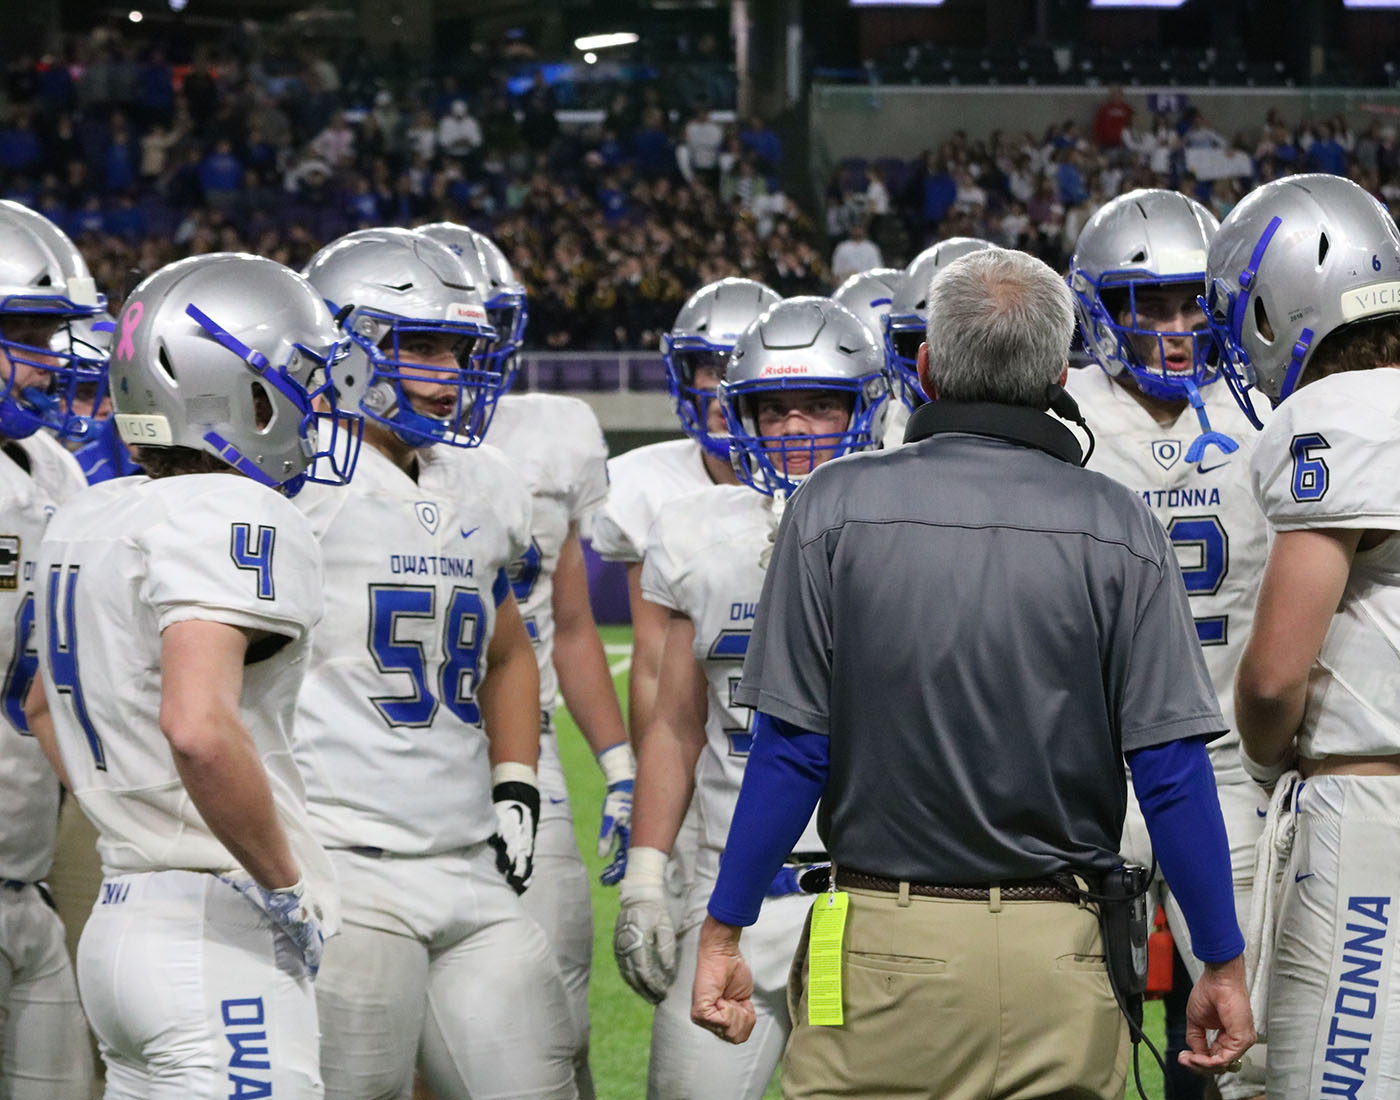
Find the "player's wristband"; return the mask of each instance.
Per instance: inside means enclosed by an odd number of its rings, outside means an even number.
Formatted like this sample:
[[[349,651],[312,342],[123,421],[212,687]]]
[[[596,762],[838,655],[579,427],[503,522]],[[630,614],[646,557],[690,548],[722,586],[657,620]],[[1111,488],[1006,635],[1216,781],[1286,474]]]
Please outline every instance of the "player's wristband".
[[[603,774],[606,785],[610,788],[618,783],[636,780],[636,764],[630,744],[624,740],[599,752],[595,758]]]
[[[664,872],[670,857],[666,852],[650,847],[633,847],[629,850],[627,869],[621,884],[624,893],[631,888],[645,888],[649,887],[660,889],[664,887]]]
[[[493,788],[505,783],[521,783],[533,788],[538,788],[538,783],[535,768],[521,762],[506,761],[493,766],[490,775],[491,784]]]
[[[1239,751],[1240,759],[1244,770],[1254,782],[1264,787],[1273,787],[1284,773],[1292,769],[1294,765],[1295,755],[1291,749],[1284,754],[1276,764],[1264,765],[1252,758],[1241,743]]]

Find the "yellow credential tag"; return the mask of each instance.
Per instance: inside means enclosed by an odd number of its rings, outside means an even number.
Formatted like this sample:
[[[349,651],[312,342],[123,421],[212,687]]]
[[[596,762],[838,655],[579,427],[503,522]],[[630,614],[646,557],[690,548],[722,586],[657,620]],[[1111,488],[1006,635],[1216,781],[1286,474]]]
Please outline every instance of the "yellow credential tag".
[[[850,895],[844,892],[829,892],[817,896],[812,915],[809,941],[808,1022],[810,1026],[839,1026],[843,1024],[841,966],[841,949]]]

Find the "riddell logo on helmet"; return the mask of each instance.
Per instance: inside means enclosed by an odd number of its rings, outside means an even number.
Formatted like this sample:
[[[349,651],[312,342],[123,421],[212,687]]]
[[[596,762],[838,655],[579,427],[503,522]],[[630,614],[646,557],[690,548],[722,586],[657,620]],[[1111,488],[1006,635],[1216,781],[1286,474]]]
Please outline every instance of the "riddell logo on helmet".
[[[803,375],[811,373],[811,368],[806,364],[794,363],[792,364],[776,364],[765,366],[760,373],[760,377],[765,377],[785,375]]]
[[[476,321],[481,322],[486,320],[486,314],[484,309],[465,303],[450,303],[446,309],[445,319],[451,321]]]

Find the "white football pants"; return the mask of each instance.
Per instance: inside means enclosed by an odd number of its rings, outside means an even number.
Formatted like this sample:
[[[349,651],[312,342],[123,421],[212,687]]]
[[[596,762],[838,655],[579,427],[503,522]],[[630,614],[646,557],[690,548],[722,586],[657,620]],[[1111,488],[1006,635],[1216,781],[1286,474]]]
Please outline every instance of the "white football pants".
[[[439,1100],[573,1100],[577,1095],[573,1079],[572,1023],[563,984],[545,936],[496,868],[494,851],[483,842],[461,852],[417,858],[377,857],[344,850],[330,850],[341,888],[343,932],[328,942],[316,990],[322,1028],[322,1065],[328,1100],[396,1100],[410,1088],[416,1053],[424,1077]]]
[[[555,736],[542,724],[538,773],[541,797],[541,818],[535,844],[534,871],[529,888],[521,898],[526,912],[540,925],[549,943],[559,967],[569,1005],[577,1084],[581,1100],[592,1100],[594,1093],[588,1061],[589,1031],[588,991],[593,945],[593,927],[589,875],[579,853]]]
[[[757,1021],[749,1041],[737,1046],[726,1042],[690,1021],[692,990],[697,963],[700,923],[692,914],[707,903],[715,881],[708,877],[693,884],[691,918],[678,937],[676,978],[668,993],[654,1012],[648,1073],[647,1100],[761,1100],[780,1060],[791,1028],[787,1005],[788,976],[813,899],[808,895],[792,895],[765,900],[756,923],[745,931],[740,947],[754,977],[753,1003]]]
[[[1217,791],[1230,849],[1236,914],[1242,931],[1248,927],[1255,869],[1255,843],[1263,830],[1269,798],[1256,783],[1246,782],[1217,785]],[[1149,923],[1158,904],[1166,906],[1168,925],[1193,982],[1200,979],[1205,967],[1190,950],[1191,939],[1184,915],[1159,870],[1149,897]],[[1266,1047],[1259,1043],[1246,1054],[1240,1073],[1222,1075],[1215,1080],[1223,1100],[1242,1100],[1261,1094],[1264,1090]],[[1152,849],[1141,810],[1130,784],[1121,852],[1124,858],[1148,868],[1152,865]]]
[[[0,1095],[8,1100],[89,1100],[93,1092],[94,1074],[86,1023],[66,948],[64,926],[34,885],[0,887]]]
[[[1270,1100],[1341,1097],[1351,1100],[1380,1100],[1400,1096],[1400,975],[1397,971],[1397,930],[1400,926],[1400,777],[1320,776],[1300,782],[1295,792],[1296,830],[1291,858],[1284,872],[1267,1011],[1269,1038],[1267,1094]]]
[[[79,944],[78,972],[80,991],[107,1068],[106,1100],[223,1100],[230,1096],[270,1096],[292,1100],[310,1100],[324,1096],[318,1067],[318,1030],[315,997],[297,949],[260,909],[213,874],[173,870],[106,877]]]

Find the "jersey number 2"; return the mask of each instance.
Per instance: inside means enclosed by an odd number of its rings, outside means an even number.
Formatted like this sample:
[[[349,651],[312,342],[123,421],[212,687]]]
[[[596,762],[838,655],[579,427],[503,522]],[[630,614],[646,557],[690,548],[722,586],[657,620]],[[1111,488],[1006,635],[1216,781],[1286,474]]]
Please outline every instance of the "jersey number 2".
[[[1173,518],[1167,526],[1167,533],[1181,561],[1181,571],[1189,596],[1212,595],[1218,592],[1229,568],[1229,547],[1227,534],[1219,519],[1214,515]],[[1204,646],[1228,644],[1228,615],[1194,618],[1199,643]]]
[[[477,590],[455,587],[449,597],[442,641],[443,659],[431,687],[428,659],[422,642],[398,638],[398,626],[405,619],[436,620],[436,589],[426,586],[373,585],[369,586],[370,614],[368,647],[380,671],[408,674],[414,691],[406,696],[374,696],[370,700],[389,726],[423,727],[432,724],[440,699],[454,715],[469,724],[478,724],[482,718],[475,697],[482,653],[481,627],[485,620],[485,606]]]

